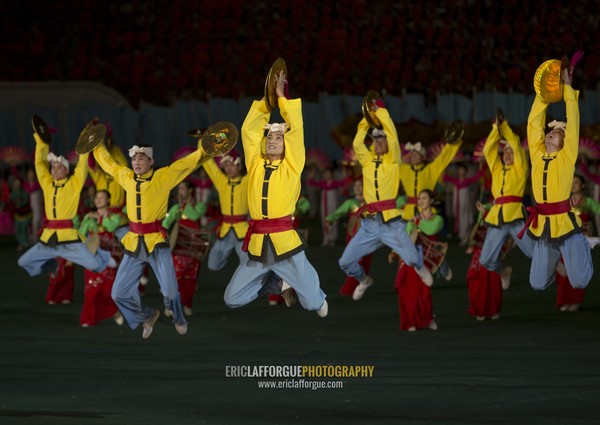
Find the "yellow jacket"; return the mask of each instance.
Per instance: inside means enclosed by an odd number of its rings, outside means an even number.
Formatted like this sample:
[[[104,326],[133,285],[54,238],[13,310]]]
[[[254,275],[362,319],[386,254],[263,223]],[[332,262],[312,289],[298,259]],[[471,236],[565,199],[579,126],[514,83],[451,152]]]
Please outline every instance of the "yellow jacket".
[[[405,192],[408,197],[417,197],[422,190],[428,189],[434,191],[436,184],[462,145],[462,140],[454,144],[447,143],[437,157],[430,163],[424,163],[417,165],[413,165],[406,163],[402,163],[399,168],[400,180]],[[408,221],[414,217],[417,211],[417,206],[412,204],[404,206],[403,219]]]
[[[363,194],[366,204],[386,200],[394,200],[398,197],[399,182],[399,166],[401,158],[400,146],[395,126],[386,108],[379,108],[375,113],[382,125],[385,133],[388,145],[388,152],[379,157],[372,149],[367,148],[364,142],[369,126],[365,118],[360,121],[357,128],[357,133],[353,141],[353,149],[362,168],[363,176]],[[399,218],[402,210],[396,209],[381,211],[383,222]]]
[[[546,152],[545,143],[545,135],[546,113],[548,104],[536,96],[528,118],[528,136],[529,150],[532,167],[532,190],[536,203],[551,203],[569,200],[578,152],[579,142],[579,125],[578,92],[569,85],[565,85],[563,97],[566,105],[567,123],[563,147],[560,151],[550,154]],[[542,238],[554,242],[565,239],[572,234],[581,232],[581,220],[576,214],[571,212],[548,216],[539,214],[537,228],[533,228],[533,222],[529,227],[528,231],[529,235],[536,239]]]
[[[49,151],[49,145],[43,142],[38,135],[34,134],[36,145],[34,166],[43,193],[45,214],[48,220],[67,220],[74,219],[77,215],[81,192],[87,176],[88,166],[88,154],[81,155],[72,175],[64,179],[58,180],[53,180],[47,158]],[[69,229],[44,229],[40,237],[42,243],[52,246],[62,243],[79,242],[83,239],[74,227]]]
[[[263,100],[254,101],[242,126],[242,141],[244,150],[246,167],[248,171],[248,205],[251,218],[257,220],[278,218],[293,215],[301,188],[301,175],[305,162],[304,135],[301,100],[279,97],[278,104],[282,116],[291,129],[284,135],[284,156],[283,160],[269,161],[265,155],[266,139],[263,128],[269,122],[270,114]],[[251,237],[248,248],[248,257],[260,262],[266,253],[266,242],[273,245],[276,260],[287,258],[304,249],[304,244],[295,229],[266,235],[254,233]]]
[[[108,191],[110,195],[110,208],[119,208],[123,207],[125,200],[125,192],[121,185],[111,176],[99,167],[89,169],[89,174],[95,185],[97,191],[102,190]],[[120,165],[127,166],[127,161],[123,153],[119,147],[115,145],[111,145],[109,151],[111,155]]]
[[[492,183],[491,188],[493,197],[514,196],[523,197],[528,177],[529,166],[525,151],[521,146],[519,136],[514,133],[506,121],[500,124],[500,129],[494,123],[483,149],[483,153],[492,175]],[[522,202],[512,202],[510,203],[493,205],[485,218],[485,222],[492,226],[497,226],[526,218]],[[505,139],[514,154],[514,164],[510,166],[504,166],[498,152],[498,145],[501,138]]]
[[[94,157],[101,167],[123,187],[126,193],[127,216],[130,222],[143,223],[150,223],[163,220],[167,213],[168,199],[170,190],[178,184],[188,175],[196,169],[201,158],[206,155],[201,148],[179,160],[174,162],[169,166],[153,170],[144,175],[138,176],[130,168],[121,165],[114,160],[105,146],[101,144],[94,151]],[[156,246],[168,246],[166,238],[161,232],[157,232],[139,235],[129,231],[121,241],[126,252],[134,256],[144,243],[148,253],[152,252]]]
[[[217,165],[213,158],[203,164],[204,168],[214,185],[218,193],[221,212],[224,215],[247,215],[249,210],[248,205],[248,175],[244,175],[234,179],[230,179]],[[220,227],[219,238],[224,238],[232,228],[239,240],[243,240],[248,228],[248,221],[232,224],[223,222]]]

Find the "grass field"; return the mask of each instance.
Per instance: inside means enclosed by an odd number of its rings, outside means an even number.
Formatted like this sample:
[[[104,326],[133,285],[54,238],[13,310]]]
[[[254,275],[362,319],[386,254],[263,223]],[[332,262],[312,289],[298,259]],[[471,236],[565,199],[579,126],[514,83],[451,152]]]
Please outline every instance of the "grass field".
[[[0,243],[0,327],[2,336],[0,394],[0,423],[5,424],[382,424],[600,424],[600,279],[596,272],[579,313],[559,312],[554,305],[555,286],[542,293],[532,291],[528,284],[529,262],[518,252],[512,251],[506,259],[515,269],[511,287],[505,294],[501,320],[478,322],[467,314],[467,288],[464,278],[470,258],[453,241],[448,258],[455,274],[451,282],[436,280],[432,291],[439,331],[400,332],[396,296],[392,286],[397,267],[387,265],[387,247],[375,252],[372,268],[375,284],[358,303],[336,293],[344,278],[336,262],[344,247],[325,248],[312,244],[306,254],[320,274],[321,286],[328,295],[330,314],[324,320],[300,307],[268,306],[264,297],[241,309],[228,309],[222,301],[223,291],[235,267],[235,258],[219,273],[202,269],[188,334],[180,337],[168,319],[161,317],[150,339],[142,340],[140,329],[133,331],[110,320],[89,328],[78,327],[83,285],[82,272],[78,268],[75,301],[70,305],[44,305],[47,276],[31,278],[16,265],[18,254],[9,239]],[[265,379],[226,377],[226,367],[244,365],[292,365],[374,366],[373,378],[326,378],[327,382],[342,380],[343,389],[261,389],[258,384]],[[162,310],[162,301],[156,282],[151,277],[143,302]],[[600,251],[594,251],[596,270],[600,270]],[[319,234],[310,243],[318,244]]]

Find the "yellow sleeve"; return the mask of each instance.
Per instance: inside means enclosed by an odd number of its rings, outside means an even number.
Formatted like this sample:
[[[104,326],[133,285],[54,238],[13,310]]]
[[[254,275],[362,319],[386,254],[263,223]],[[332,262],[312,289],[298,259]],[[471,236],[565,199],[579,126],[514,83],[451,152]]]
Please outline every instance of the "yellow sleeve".
[[[113,177],[123,187],[126,179],[130,179],[133,173],[131,169],[121,165],[114,160],[103,142],[99,146],[94,149],[93,154],[95,159],[105,172]]]
[[[227,184],[227,178],[218,166],[213,158],[211,158],[204,163],[203,166],[207,173],[210,179],[218,191],[222,190]]]
[[[502,134],[513,151],[514,155],[514,165],[519,169],[524,170],[528,170],[528,163],[525,152],[520,143],[520,139],[518,135],[513,132],[511,128],[505,120],[500,126],[500,130]]]
[[[158,170],[165,180],[166,184],[172,188],[178,184],[198,167],[200,159],[208,155],[199,146],[197,150],[174,162],[170,165]]]
[[[247,169],[250,169],[252,164],[256,158],[261,156],[261,142],[264,137],[264,126],[269,122],[270,114],[263,99],[261,101],[254,101],[242,125],[242,143],[244,151],[245,161]]]
[[[563,149],[564,149],[568,159],[572,164],[576,163],[578,154],[579,142],[580,114],[579,115],[578,99],[579,91],[575,91],[570,85],[564,85],[564,94],[563,94],[566,107],[567,123]]]
[[[535,99],[528,117],[528,123],[527,132],[530,157],[534,158],[537,153],[545,154],[545,144],[544,146],[545,135],[546,113],[548,104],[540,99],[539,96],[535,96]]]
[[[484,146],[483,151],[484,156],[489,168],[493,175],[495,168],[502,167],[502,163],[498,154],[498,147],[500,136],[497,125],[493,123],[492,128],[487,138]]]
[[[432,177],[434,181],[438,181],[443,173],[447,168],[452,160],[455,156],[461,146],[463,141],[461,140],[454,144],[446,143],[444,147],[438,156],[431,163],[428,167],[432,172]]]
[[[284,97],[279,97],[278,102],[281,114],[286,123],[289,125],[290,129],[284,136],[285,151],[283,162],[289,164],[290,168],[295,174],[300,175],[304,167],[306,158],[305,152],[304,135],[301,99],[295,99],[289,100]]]
[[[51,174],[49,170],[49,165],[47,159],[49,152],[49,146],[40,139],[38,135],[34,133],[34,138],[36,142],[35,155],[34,165],[39,182],[42,187],[46,186],[52,183],[52,179]]]
[[[364,142],[366,136],[369,129],[369,125],[364,117],[359,123],[357,128],[357,132],[353,141],[353,148],[358,161],[363,166],[371,159],[371,155],[367,147]]]
[[[383,161],[394,163],[400,163],[401,152],[397,133],[395,125],[386,108],[379,107],[375,113],[384,128],[388,145],[388,154],[383,156]]]
[[[89,168],[88,161],[89,153],[79,155],[79,159],[74,171],[72,178],[75,184],[79,186],[83,187],[84,184],[87,177],[88,169]]]

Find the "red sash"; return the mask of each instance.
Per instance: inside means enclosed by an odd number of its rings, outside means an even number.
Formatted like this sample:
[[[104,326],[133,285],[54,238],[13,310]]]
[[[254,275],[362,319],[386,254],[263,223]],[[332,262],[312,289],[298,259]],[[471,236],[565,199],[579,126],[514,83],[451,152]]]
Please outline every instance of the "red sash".
[[[503,204],[514,203],[518,202],[521,203],[522,201],[522,197],[516,196],[502,196],[494,199],[494,204],[502,205]]]
[[[356,214],[362,214],[366,212],[368,214],[373,214],[387,210],[397,209],[396,200],[392,199],[388,200],[379,201],[363,205],[357,210]]]
[[[166,238],[167,237],[167,233],[166,229],[162,226],[162,222],[157,220],[153,222],[148,223],[130,222],[129,227],[130,231],[136,234],[140,235],[154,233],[161,233],[162,236]]]
[[[290,230],[293,230],[293,223],[292,216],[291,215],[283,217],[272,219],[255,220],[251,219],[249,222],[249,226],[243,242],[242,249],[245,253],[247,251],[251,236],[253,233],[262,234],[278,233]]]
[[[418,201],[418,197],[407,197],[407,204],[413,205],[417,205]]]
[[[73,220],[71,219],[68,219],[64,220],[46,220],[44,223],[44,227],[48,229],[58,230],[59,229],[73,229]]]
[[[571,210],[571,206],[569,200],[552,203],[540,203],[535,206],[531,206],[527,208],[529,215],[523,228],[517,236],[520,240],[531,223],[533,228],[537,228],[538,224],[538,214],[549,216],[547,215],[556,215],[566,213]]]
[[[242,222],[245,222],[247,217],[246,215],[222,215],[222,222],[228,224],[234,224]]]

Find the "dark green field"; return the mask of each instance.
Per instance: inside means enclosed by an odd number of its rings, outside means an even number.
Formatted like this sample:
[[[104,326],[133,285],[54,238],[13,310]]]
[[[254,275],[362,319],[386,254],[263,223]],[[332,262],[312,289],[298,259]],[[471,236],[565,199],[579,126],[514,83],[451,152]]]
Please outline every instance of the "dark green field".
[[[93,328],[78,327],[83,285],[81,269],[77,271],[77,287],[73,305],[44,305],[47,276],[30,278],[16,264],[18,255],[8,238],[0,245],[0,320],[1,334],[0,424],[336,424],[591,424],[600,422],[600,279],[596,273],[579,313],[561,313],[554,307],[555,287],[536,294],[528,285],[529,262],[515,250],[506,259],[515,269],[511,287],[505,294],[501,320],[478,322],[466,313],[468,298],[464,277],[470,258],[453,242],[448,257],[454,271],[453,282],[435,280],[433,296],[439,331],[400,332],[396,296],[392,286],[397,267],[387,265],[387,247],[375,253],[372,269],[375,284],[358,303],[336,293],[344,278],[336,262],[344,247],[320,248],[316,232],[307,255],[320,274],[322,288],[328,295],[330,314],[325,320],[299,307],[268,306],[264,297],[237,311],[227,308],[222,301],[223,291],[236,264],[233,257],[224,271],[216,273],[203,269],[187,336],[178,335],[168,319],[161,317],[150,339],[142,340],[140,329],[133,331],[108,320]],[[259,378],[226,378],[226,367],[242,365],[374,365],[373,378],[344,378],[342,389],[258,389]],[[143,301],[163,310],[157,283],[151,278]],[[596,270],[600,270],[600,250],[594,251]]]

